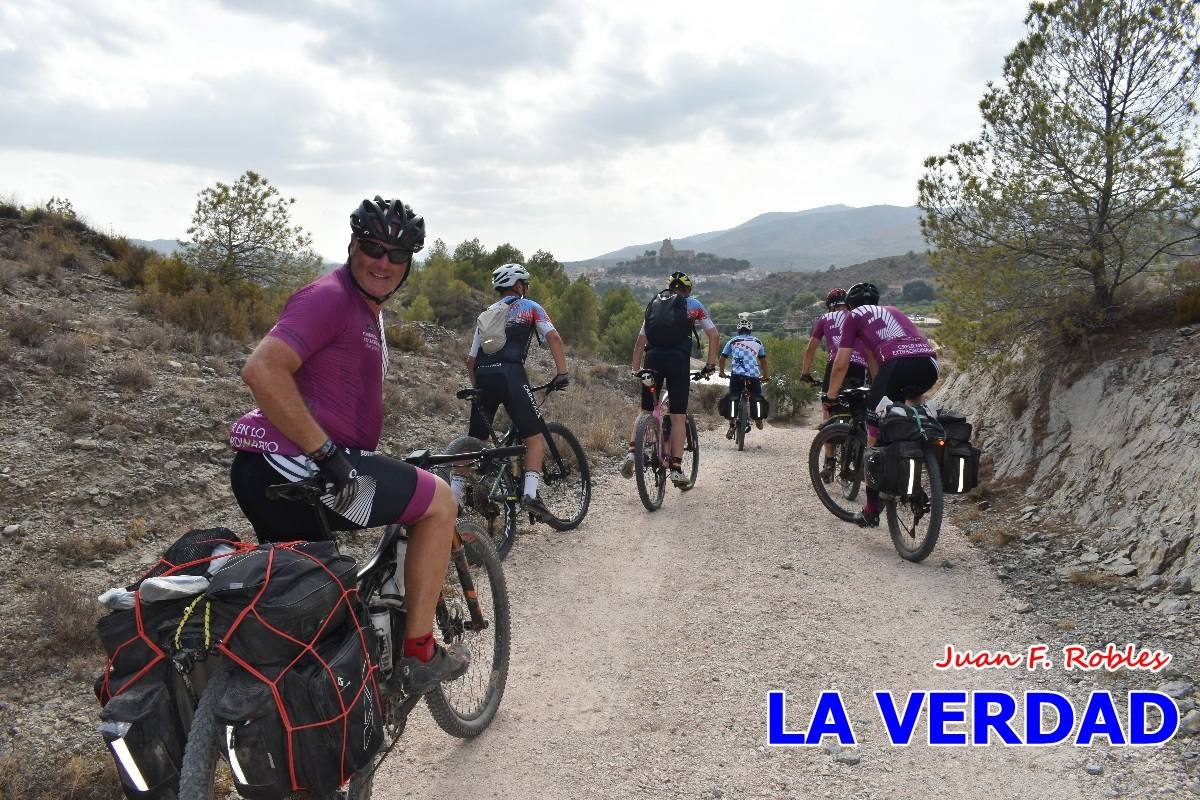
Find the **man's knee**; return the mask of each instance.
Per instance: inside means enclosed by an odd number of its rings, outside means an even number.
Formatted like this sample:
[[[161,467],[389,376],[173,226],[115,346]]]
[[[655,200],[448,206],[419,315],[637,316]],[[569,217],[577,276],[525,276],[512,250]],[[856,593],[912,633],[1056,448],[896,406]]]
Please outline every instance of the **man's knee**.
[[[436,482],[434,494],[426,511],[416,522],[420,523],[430,521],[451,524],[457,515],[458,506],[452,491],[447,483],[441,478],[434,475]]]

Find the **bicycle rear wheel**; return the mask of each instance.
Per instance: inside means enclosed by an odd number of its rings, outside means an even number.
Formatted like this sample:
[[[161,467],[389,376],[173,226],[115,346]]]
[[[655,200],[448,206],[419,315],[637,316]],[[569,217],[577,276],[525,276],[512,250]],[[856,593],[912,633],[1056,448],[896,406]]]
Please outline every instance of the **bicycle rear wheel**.
[[[739,452],[744,450],[745,440],[749,425],[749,410],[748,403],[744,397],[739,399],[737,415],[737,428],[736,439]]]
[[[822,428],[813,439],[809,454],[809,469],[811,481],[818,499],[836,517],[845,521],[852,521],[856,513],[860,513],[865,505],[865,492],[862,484],[863,478],[862,449],[854,439],[854,435],[850,426],[844,423],[831,423]],[[828,484],[822,474],[823,449],[827,444],[832,446],[832,472]]]
[[[460,516],[476,522],[485,528],[500,559],[506,558],[516,538],[518,513],[517,506],[518,495],[515,481],[507,464],[503,462],[490,462],[487,469],[481,473],[476,465],[447,465],[436,468],[435,473],[450,483],[457,470],[465,483]],[[483,450],[489,446],[477,438],[461,435],[448,445],[446,452],[451,454]]]
[[[684,486],[679,487],[682,492],[692,489],[695,485],[698,475],[700,456],[697,424],[693,415],[687,414],[687,424],[685,430],[685,446],[682,458],[681,472],[690,477],[688,483]]]
[[[218,759],[220,733],[214,711],[216,704],[225,692],[225,688],[230,678],[231,664],[221,664],[210,676],[193,715],[181,766],[178,796],[179,800],[211,800],[214,796],[215,771]]]
[[[940,467],[932,448],[925,445],[924,450],[925,469],[921,473],[920,485],[911,496],[885,499],[884,504],[888,525],[894,545],[899,555],[906,560],[917,562],[924,560],[935,548],[940,531],[943,512],[943,490]]]
[[[661,507],[665,493],[667,474],[666,465],[662,463],[660,455],[663,444],[661,440],[662,431],[655,417],[648,414],[642,416],[637,423],[634,440],[635,474],[639,495],[644,506],[650,511],[654,511]]]
[[[586,455],[574,434],[559,422],[551,422],[546,425],[561,462],[556,460],[548,448],[543,462],[541,499],[553,516],[545,521],[556,531],[567,531],[578,527],[585,517],[590,503],[590,470]]]
[[[486,627],[474,631],[468,604],[467,590],[461,581],[454,560],[450,564],[435,615],[434,635],[444,645],[464,642],[471,654],[471,663],[467,672],[457,680],[443,683],[424,697],[435,721],[446,733],[459,738],[473,738],[485,730],[496,714],[504,692],[509,664],[511,627],[507,589],[502,567],[490,539],[481,526],[471,521],[459,520],[458,531],[463,543],[469,572]]]

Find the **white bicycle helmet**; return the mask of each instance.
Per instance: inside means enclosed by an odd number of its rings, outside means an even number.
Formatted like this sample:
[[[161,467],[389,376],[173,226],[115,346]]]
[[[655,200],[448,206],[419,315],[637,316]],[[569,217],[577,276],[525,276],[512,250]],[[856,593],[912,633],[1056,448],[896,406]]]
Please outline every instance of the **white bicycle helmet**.
[[[752,322],[748,318],[743,318],[738,321],[736,328],[738,333],[745,332],[752,332],[753,328]]]
[[[495,269],[492,274],[492,283],[494,288],[498,290],[509,289],[516,285],[518,281],[530,281],[530,274],[521,264],[510,263],[501,266]]]

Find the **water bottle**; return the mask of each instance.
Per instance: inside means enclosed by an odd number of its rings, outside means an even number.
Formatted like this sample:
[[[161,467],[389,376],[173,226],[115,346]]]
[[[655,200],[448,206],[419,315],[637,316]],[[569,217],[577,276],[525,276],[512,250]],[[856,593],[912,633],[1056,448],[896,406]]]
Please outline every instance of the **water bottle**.
[[[403,575],[407,543],[404,539],[397,542],[395,565],[395,569],[392,575],[386,580],[381,588],[381,597],[386,600],[402,600],[405,592]]]
[[[379,668],[385,679],[390,677],[393,665],[391,619],[391,611],[385,606],[378,606],[372,605],[369,614],[370,621],[375,633],[379,649]]]

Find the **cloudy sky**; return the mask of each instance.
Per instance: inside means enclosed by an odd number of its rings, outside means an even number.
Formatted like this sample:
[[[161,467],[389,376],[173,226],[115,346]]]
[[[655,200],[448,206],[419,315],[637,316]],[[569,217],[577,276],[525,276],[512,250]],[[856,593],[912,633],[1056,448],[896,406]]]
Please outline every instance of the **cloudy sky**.
[[[30,204],[63,195],[95,226],[141,239],[183,237],[200,188],[256,169],[297,201],[293,213],[328,258],[344,254],[349,211],[366,195],[400,196],[425,216],[430,234],[453,244],[476,235],[489,247],[507,240],[529,254],[541,247],[564,260],[583,259],[630,244],[727,228],[765,211],[793,211],[828,204],[913,204],[921,160],[977,133],[979,97],[1023,32],[1024,0],[883,0],[747,2],[499,0],[270,0],[107,3],[27,0],[0,4],[0,197]]]

